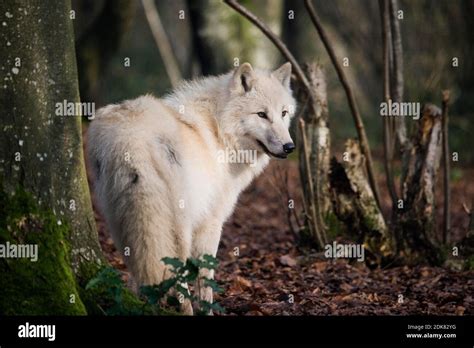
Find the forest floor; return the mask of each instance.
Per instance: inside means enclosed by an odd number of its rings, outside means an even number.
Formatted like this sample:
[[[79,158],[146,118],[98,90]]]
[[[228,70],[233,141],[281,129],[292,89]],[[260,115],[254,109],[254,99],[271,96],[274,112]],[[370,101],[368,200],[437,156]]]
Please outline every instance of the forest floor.
[[[280,194],[282,184],[274,177],[277,170],[287,171],[290,197],[295,196],[295,209],[301,210],[298,170],[296,161],[273,161],[261,176],[241,195],[234,214],[225,225],[217,257],[220,263],[216,275],[216,280],[223,289],[222,293],[216,295],[216,300],[225,310],[225,315],[408,315],[412,314],[451,315],[474,315],[474,272],[458,271],[428,266],[380,268],[372,270],[356,260],[326,259],[322,254],[299,249],[287,221],[287,199]],[[474,185],[469,182],[474,172],[465,172],[463,178],[455,182],[452,190],[453,204],[453,235],[459,237],[466,233],[469,217],[461,205],[469,206],[474,193]],[[122,272],[125,280],[129,276],[125,266],[114,246],[100,214],[96,213],[101,245],[110,263]]]

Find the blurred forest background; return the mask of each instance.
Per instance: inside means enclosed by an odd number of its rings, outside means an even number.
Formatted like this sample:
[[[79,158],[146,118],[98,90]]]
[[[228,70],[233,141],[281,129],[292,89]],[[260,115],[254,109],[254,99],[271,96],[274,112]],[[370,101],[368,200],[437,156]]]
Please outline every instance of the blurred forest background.
[[[472,114],[474,107],[474,44],[472,37],[474,30],[474,0],[409,1],[401,0],[398,7],[404,12],[401,27],[404,54],[405,94],[404,101],[440,104],[442,89],[450,88],[451,92],[450,142],[451,150],[459,152],[459,164],[464,167],[474,162],[474,144]],[[82,99],[94,99],[98,106],[136,97],[148,92],[159,96],[171,90],[171,85],[149,27],[140,1],[126,0],[73,0],[73,7],[77,12],[77,18],[74,22]],[[184,78],[224,73],[233,68],[235,58],[261,68],[272,68],[284,61],[278,51],[260,31],[239,14],[218,0],[160,0],[155,3]],[[344,69],[354,90],[373,150],[381,149],[382,135],[382,123],[379,114],[380,103],[383,99],[383,69],[380,15],[378,2],[373,0],[314,1],[315,7],[334,45],[338,58],[349,57],[350,66]],[[305,10],[302,0],[268,0],[252,1],[246,0],[240,2],[261,18],[279,35],[300,63],[318,61],[324,66],[327,76],[330,119],[334,150],[341,151],[344,139],[356,136],[343,89]],[[100,49],[105,53],[100,57],[86,57],[88,65],[81,65],[81,56],[87,55],[87,50]],[[458,57],[459,67],[453,67],[452,61],[454,57]],[[453,179],[463,174],[453,168]],[[130,67],[124,67],[124,60],[130,57]],[[288,11],[294,11],[294,19],[288,19]],[[180,11],[184,11],[184,19],[179,19]],[[414,122],[409,119],[408,128]]]

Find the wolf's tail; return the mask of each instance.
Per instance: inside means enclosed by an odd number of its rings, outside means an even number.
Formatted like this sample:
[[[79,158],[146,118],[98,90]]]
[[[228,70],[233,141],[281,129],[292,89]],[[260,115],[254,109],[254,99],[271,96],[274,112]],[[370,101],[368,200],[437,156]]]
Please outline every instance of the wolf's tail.
[[[88,133],[88,145],[87,149],[89,166],[93,169],[95,177],[95,194],[101,210],[104,216],[117,248],[123,256],[125,262],[138,285],[158,284],[170,274],[161,260],[166,256],[177,256],[176,229],[176,215],[171,201],[172,197],[168,180],[172,180],[163,173],[157,173],[150,150],[152,145],[147,142],[147,138],[123,125],[118,126],[110,120],[103,120],[99,118],[91,123]]]

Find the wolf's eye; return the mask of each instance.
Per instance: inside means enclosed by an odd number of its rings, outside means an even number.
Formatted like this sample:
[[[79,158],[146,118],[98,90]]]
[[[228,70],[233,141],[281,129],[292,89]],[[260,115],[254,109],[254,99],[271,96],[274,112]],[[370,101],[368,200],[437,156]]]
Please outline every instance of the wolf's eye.
[[[284,117],[288,115],[288,111],[284,110],[282,113],[282,117]]]
[[[257,115],[261,118],[267,119],[268,118],[266,113],[264,112],[258,112]]]

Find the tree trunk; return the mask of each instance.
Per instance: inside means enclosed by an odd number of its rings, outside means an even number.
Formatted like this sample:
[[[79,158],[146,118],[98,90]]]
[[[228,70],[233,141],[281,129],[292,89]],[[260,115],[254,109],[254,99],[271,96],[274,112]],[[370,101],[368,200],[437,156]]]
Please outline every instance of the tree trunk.
[[[38,244],[38,259],[36,263],[25,259],[0,259],[0,314],[85,314],[85,308],[80,298],[76,278],[86,276],[87,272],[101,263],[102,257],[93,216],[84,165],[81,132],[81,118],[77,116],[61,116],[56,113],[59,109],[57,103],[70,102],[79,102],[79,98],[70,1],[34,4],[27,0],[19,1],[6,0],[0,3],[0,13],[5,14],[0,39],[5,44],[0,53],[4,77],[0,95],[2,136],[0,140],[0,177],[2,182],[0,202],[0,244]]]
[[[409,263],[427,262],[433,264],[442,264],[442,253],[435,236],[436,229],[435,220],[435,202],[434,198],[437,174],[439,168],[442,150],[442,128],[441,121],[442,115],[440,109],[433,105],[425,105],[416,130],[411,141],[412,147],[407,165],[403,168],[402,199],[398,208],[397,229],[396,234],[399,253]]]
[[[310,85],[313,98],[308,98],[307,93],[298,93],[298,96],[300,105],[305,105],[303,110],[301,110],[304,121],[304,130],[307,141],[307,150],[303,148],[304,143],[300,138],[298,142],[300,158],[300,176],[302,184],[306,210],[305,214],[308,218],[306,223],[312,236],[318,237],[314,240],[320,248],[324,247],[319,240],[328,243],[327,232],[329,226],[333,220],[329,218],[332,214],[332,209],[330,197],[329,186],[330,142],[330,134],[328,124],[328,111],[326,81],[322,67],[314,63],[305,66],[305,72]],[[311,100],[315,100],[314,104],[311,104]],[[301,137],[302,133],[296,133]],[[310,213],[314,208],[314,214]]]
[[[313,176],[316,183],[317,191],[317,202],[322,215],[324,219],[331,209],[331,205],[329,188],[330,147],[329,114],[328,109],[326,79],[321,66],[313,64],[306,67],[307,74],[316,103],[313,107],[313,111],[311,123],[312,127],[310,136],[311,142],[311,162],[314,163],[314,169]]]
[[[365,166],[365,159],[362,153],[358,142],[350,139],[346,143],[346,147],[344,155],[344,159],[341,164],[333,157],[331,164],[330,182],[333,200],[333,204],[336,215],[346,226],[349,235],[353,237],[359,243],[363,243],[365,248],[369,253],[369,258],[367,261],[372,264],[379,264],[391,261],[394,254],[394,243],[385,223],[384,219],[375,199],[364,170]]]

